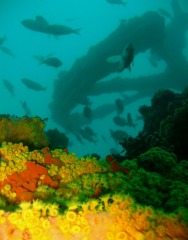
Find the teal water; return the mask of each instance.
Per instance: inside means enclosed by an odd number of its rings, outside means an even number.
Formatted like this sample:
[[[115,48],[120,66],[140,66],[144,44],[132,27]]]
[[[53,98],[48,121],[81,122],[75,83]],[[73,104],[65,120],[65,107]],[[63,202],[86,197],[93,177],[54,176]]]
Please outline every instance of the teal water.
[[[87,1],[67,0],[39,0],[17,0],[1,0],[0,5],[0,39],[6,38],[1,47],[5,47],[0,51],[0,113],[22,116],[26,113],[21,103],[25,101],[31,112],[31,116],[38,116],[42,118],[48,118],[46,129],[57,128],[68,136],[70,140],[69,150],[81,156],[88,153],[97,153],[104,157],[114,147],[118,153],[122,150],[121,146],[113,140],[110,134],[110,129],[126,131],[131,136],[136,136],[143,126],[143,120],[136,121],[139,114],[138,107],[144,104],[150,105],[150,99],[154,91],[164,87],[177,91],[181,91],[185,87],[188,75],[178,58],[187,63],[188,53],[187,42],[188,38],[186,21],[180,20],[180,14],[188,12],[188,5],[186,0],[169,1],[127,0],[126,6],[111,4],[104,0]],[[106,67],[96,62],[92,63],[92,56],[87,55],[92,46],[96,46],[118,29],[123,20],[125,26],[130,26],[126,36],[130,35],[135,49],[134,63],[131,72],[127,69],[120,73],[115,71],[114,65],[109,65],[109,70],[102,70]],[[136,29],[137,25],[131,25],[132,19],[141,16],[150,11],[155,12],[164,24],[164,48],[157,47],[157,52],[161,56],[150,55],[152,41],[159,37],[157,31],[153,30],[153,39],[147,31],[147,27],[150,23],[150,18]],[[36,16],[42,16],[51,24],[61,24],[76,29],[80,29],[80,34],[74,34],[59,36],[30,30],[20,23],[26,19],[35,19]],[[125,105],[122,117],[126,118],[127,114],[131,113],[132,119],[136,124],[135,128],[127,126],[122,127],[115,124],[112,119],[117,115],[114,102],[118,98],[123,99]],[[39,65],[34,56],[46,56],[51,55],[60,59],[64,64],[58,68],[54,68],[43,64]],[[152,85],[145,80],[145,76],[158,76],[166,72],[170,72],[173,66],[177,66],[176,75],[172,74],[173,82],[169,79],[171,75],[164,79],[165,84],[160,83]],[[122,90],[108,87],[108,81],[117,77],[124,79],[132,79],[133,85]],[[86,104],[80,104],[80,95],[87,97],[91,103],[90,107],[93,113],[92,121],[88,121],[83,116],[83,109]],[[46,91],[36,91],[29,89],[21,82],[21,78],[28,78],[46,87]],[[94,142],[89,142],[80,135],[80,128],[91,127],[96,134]],[[92,79],[93,85],[82,80],[84,75],[89,82],[96,71],[105,76],[98,80]],[[104,89],[97,94],[93,92],[98,82],[107,82]],[[14,88],[14,95],[13,97],[3,83],[3,79],[8,80]],[[85,56],[85,62],[79,70],[74,71],[74,64]],[[141,78],[145,82],[145,86],[136,87],[137,83],[135,79]],[[58,75],[64,70],[71,76],[65,78]],[[100,106],[106,110],[109,104],[111,109],[105,113],[104,109],[99,111]],[[171,17],[166,16],[159,9],[167,11]],[[177,27],[180,31],[182,26],[182,36],[177,35]],[[116,51],[121,56],[124,46]],[[113,44],[117,39],[111,41],[113,49],[117,48]],[[93,58],[100,60],[100,53]],[[117,35],[118,39],[123,39],[125,36]],[[176,19],[183,22],[176,24]],[[71,82],[74,75],[76,80]],[[87,65],[91,61],[90,69]],[[103,54],[104,46],[100,52]],[[169,57],[165,56],[167,50]],[[140,96],[134,98],[139,92]],[[173,60],[168,62],[169,58]],[[151,88],[151,95],[149,93]]]

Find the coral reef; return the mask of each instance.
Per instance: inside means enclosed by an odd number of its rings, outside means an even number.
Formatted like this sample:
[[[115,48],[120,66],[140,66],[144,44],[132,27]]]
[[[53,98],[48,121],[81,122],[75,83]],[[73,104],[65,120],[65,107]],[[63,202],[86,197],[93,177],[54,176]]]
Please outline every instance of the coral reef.
[[[49,129],[46,133],[49,144],[50,149],[60,148],[64,149],[67,148],[69,141],[68,137],[63,133],[59,132],[59,130],[57,129]]]
[[[0,239],[19,240],[54,240],[73,239],[92,240],[99,239],[116,240],[120,239],[133,240],[154,240],[173,239],[184,240],[188,239],[188,211],[187,200],[188,192],[186,192],[187,184],[181,177],[181,173],[185,164],[177,163],[173,156],[161,149],[154,149],[140,156],[140,159],[131,160],[124,160],[121,165],[113,156],[108,156],[103,160],[88,156],[79,159],[74,153],[68,153],[67,149],[57,149],[51,150],[47,147],[40,150],[29,151],[27,146],[20,143],[15,144],[3,142],[0,148],[0,210]],[[138,167],[140,161],[144,160],[149,161],[152,151],[154,157],[153,162],[158,161],[160,168],[153,169],[157,172],[150,172],[145,169]],[[170,173],[168,179],[160,174],[162,168],[167,166],[171,165],[171,173],[177,173],[177,179],[172,179]],[[165,160],[168,155],[166,163],[160,162],[161,159]],[[166,204],[166,209],[162,206]]]
[[[144,121],[144,125],[143,130],[139,133],[137,137],[133,138],[131,137],[126,140],[120,144],[125,148],[126,152],[126,158],[132,159],[138,156],[142,153],[153,147],[159,147],[164,149],[170,152],[174,152],[177,156],[178,161],[188,159],[187,145],[188,141],[188,127],[187,123],[188,119],[188,101],[187,86],[182,93],[175,93],[170,90],[161,90],[156,93],[151,100],[151,106],[141,106],[139,110],[142,116]]]
[[[0,143],[4,142],[2,141],[17,143],[21,142],[28,146],[31,149],[39,149],[44,147],[48,145],[48,142],[46,136],[44,132],[45,122],[41,118],[37,117],[30,118],[30,117],[25,116],[21,118],[15,117],[16,116],[4,115],[0,115],[0,133],[1,131],[0,138]]]

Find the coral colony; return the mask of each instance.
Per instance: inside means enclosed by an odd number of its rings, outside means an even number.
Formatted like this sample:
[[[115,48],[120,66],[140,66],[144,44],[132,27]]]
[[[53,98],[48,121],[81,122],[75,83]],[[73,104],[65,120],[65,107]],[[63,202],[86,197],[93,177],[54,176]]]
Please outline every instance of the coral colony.
[[[176,155],[159,146],[151,147],[131,160],[125,159],[119,161],[115,156],[109,155],[104,159],[98,159],[89,155],[79,158],[73,153],[69,153],[67,148],[50,149],[47,137],[44,131],[45,124],[43,120],[37,117],[33,118],[26,117],[20,118],[2,115],[0,119],[1,134],[0,161],[0,240],[52,240],[73,239],[86,240],[99,239],[116,240],[120,239],[133,240],[188,240],[188,218],[187,203],[188,195],[186,183],[188,179],[186,170],[188,165],[186,160],[178,161]],[[163,96],[162,91],[159,95],[155,95],[152,101]],[[185,89],[183,96],[187,93]]]

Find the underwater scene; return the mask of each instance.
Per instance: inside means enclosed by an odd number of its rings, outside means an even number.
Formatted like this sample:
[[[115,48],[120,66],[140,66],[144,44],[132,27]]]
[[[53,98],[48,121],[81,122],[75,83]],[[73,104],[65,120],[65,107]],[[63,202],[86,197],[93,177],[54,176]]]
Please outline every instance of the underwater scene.
[[[131,0],[52,0],[0,0],[0,151],[0,240],[188,240],[188,0]]]

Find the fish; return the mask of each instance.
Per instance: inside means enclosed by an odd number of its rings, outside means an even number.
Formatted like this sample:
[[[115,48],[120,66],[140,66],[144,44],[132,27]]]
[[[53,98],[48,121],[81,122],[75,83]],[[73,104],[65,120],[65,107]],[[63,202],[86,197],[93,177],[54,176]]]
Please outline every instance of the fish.
[[[114,123],[119,126],[123,126],[122,127],[127,125],[127,122],[125,118],[124,120],[124,118],[119,116],[115,116],[113,119]]]
[[[110,134],[112,138],[113,138],[115,142],[122,142],[129,137],[128,133],[122,130],[115,130],[115,131],[111,129],[110,130]]]
[[[35,20],[41,24],[42,25],[44,26],[42,27],[47,27],[49,24],[47,20],[42,16],[39,15],[35,17]]]
[[[47,32],[52,35],[57,36],[65,35],[74,34],[78,34],[79,36],[80,28],[76,29],[73,29],[67,26],[66,26],[59,24],[50,24],[47,28]]]
[[[4,53],[14,58],[15,56],[12,51],[8,48],[4,46],[0,46],[0,50]]]
[[[83,110],[83,113],[84,117],[90,121],[91,121],[93,116],[92,109],[87,105],[86,105]]]
[[[92,128],[88,126],[87,126],[84,128],[85,132],[86,132],[90,135],[92,136],[96,136],[96,134]]]
[[[131,65],[133,64],[134,56],[134,49],[131,43],[129,43],[124,49],[122,53],[122,55],[117,55],[111,56],[106,59],[106,62],[111,63],[119,63],[119,67],[117,68],[117,72],[121,72],[125,69],[128,68],[130,72],[131,70]]]
[[[39,19],[35,20],[37,19],[32,20],[34,19],[26,19],[22,21],[21,24],[28,29],[36,32],[39,32],[48,34],[48,31],[47,30],[48,24],[46,25],[47,24],[42,21],[37,20]]]
[[[131,70],[131,65],[133,64],[134,56],[134,49],[131,43],[129,43],[124,49],[123,51],[121,60],[119,66],[117,70],[118,72],[122,72],[124,69],[128,68],[130,72]]]
[[[94,135],[92,134],[90,134],[90,129],[88,133],[88,129],[87,128],[89,127],[85,127],[84,129],[80,128],[79,132],[81,136],[81,137],[90,142],[96,143],[97,142]],[[92,128],[91,130],[93,131]]]
[[[125,2],[122,0],[105,0],[109,3],[112,4],[116,4],[126,6],[126,2]]]
[[[122,114],[124,110],[124,105],[123,101],[119,98],[118,97],[115,101],[116,108],[117,112],[118,115]]]
[[[4,37],[0,37],[0,46],[3,45],[7,38],[6,37],[5,35]]]
[[[130,113],[128,113],[127,116],[127,126],[135,128],[136,124],[133,122],[132,117]]]
[[[26,102],[27,101],[23,101],[22,100],[21,105],[24,111],[26,116],[32,115],[31,114],[31,112]]]
[[[3,79],[3,84],[8,91],[9,91],[12,96],[14,96],[14,87],[11,82],[5,79]]]
[[[35,56],[35,58],[41,63],[39,64],[44,64],[48,66],[55,67],[53,68],[57,68],[59,67],[63,65],[61,64],[63,64],[61,60],[55,57],[49,57],[39,56]]]
[[[36,91],[45,91],[46,89],[46,87],[44,87],[38,83],[32,80],[26,78],[22,78],[24,79],[21,79],[22,83],[28,88]]]

